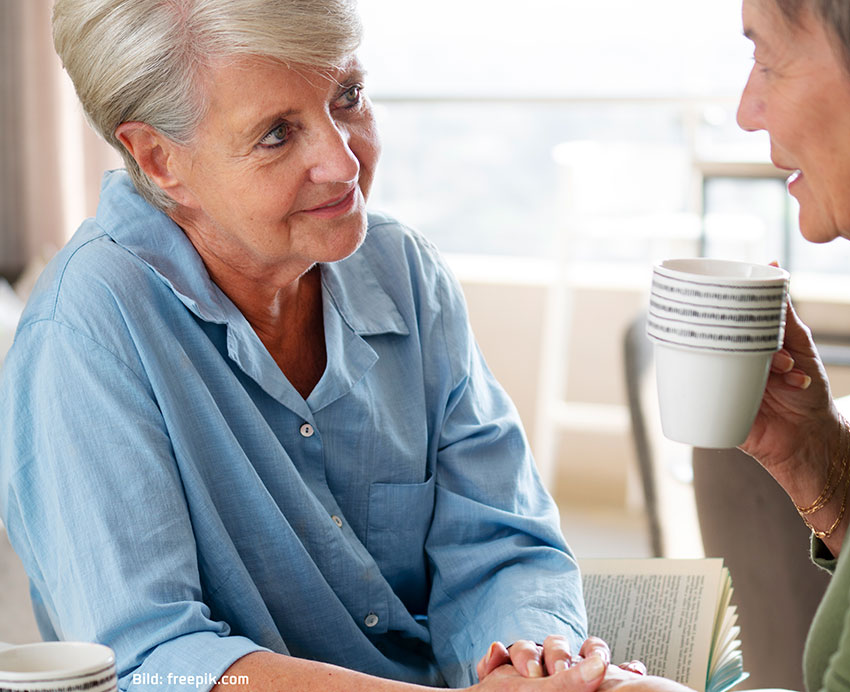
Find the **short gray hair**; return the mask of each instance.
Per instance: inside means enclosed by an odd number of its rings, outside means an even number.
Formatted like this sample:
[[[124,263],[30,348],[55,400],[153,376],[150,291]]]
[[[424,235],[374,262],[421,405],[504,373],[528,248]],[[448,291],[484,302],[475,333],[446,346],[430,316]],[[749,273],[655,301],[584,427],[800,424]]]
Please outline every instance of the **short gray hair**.
[[[775,0],[777,6],[787,21],[793,25],[798,25],[801,9],[806,8],[811,9],[832,35],[843,58],[845,67],[850,75],[850,3],[845,0]]]
[[[334,69],[355,52],[361,41],[362,28],[356,9],[356,0],[56,0],[53,11],[53,44],[76,89],[87,118],[98,133],[122,154],[127,168],[139,192],[154,205],[165,210],[174,207],[174,201],[143,173],[134,159],[115,137],[115,130],[122,122],[143,121],[179,144],[188,144],[205,113],[203,86],[204,73],[215,61],[242,55],[262,56],[291,65],[306,65],[319,69]]]

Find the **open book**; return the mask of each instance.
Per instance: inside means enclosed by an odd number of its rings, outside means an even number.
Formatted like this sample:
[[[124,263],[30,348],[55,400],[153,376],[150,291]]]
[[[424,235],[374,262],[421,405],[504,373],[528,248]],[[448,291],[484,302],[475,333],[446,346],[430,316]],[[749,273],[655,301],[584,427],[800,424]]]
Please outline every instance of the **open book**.
[[[732,588],[729,572],[720,558],[692,559],[593,559],[579,559],[588,616],[588,633],[606,640],[611,649],[613,662],[620,663],[636,659],[646,664],[649,674],[670,678],[701,692],[724,692],[746,678],[743,667],[735,607],[730,605]]]

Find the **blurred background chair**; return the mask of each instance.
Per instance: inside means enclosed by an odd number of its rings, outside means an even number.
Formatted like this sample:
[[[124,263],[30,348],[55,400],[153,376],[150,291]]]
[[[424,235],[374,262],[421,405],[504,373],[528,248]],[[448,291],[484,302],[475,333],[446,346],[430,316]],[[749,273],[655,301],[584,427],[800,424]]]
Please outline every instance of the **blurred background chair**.
[[[649,381],[652,371],[652,347],[646,336],[646,315],[641,312],[628,328],[625,334],[623,351],[627,393],[635,452],[642,485],[643,497],[646,510],[651,552],[655,558],[664,556],[663,539],[663,531],[658,504],[658,484],[654,446],[656,442],[650,432],[651,428],[646,419],[650,409],[644,402],[647,392],[652,391]]]
[[[786,493],[756,461],[737,449],[720,450],[693,448],[694,493],[705,555],[722,557],[732,576],[734,589],[733,602],[737,603],[745,668],[751,675],[744,685],[748,688],[780,688],[803,690],[802,657],[805,640],[812,619],[829,580],[829,575],[815,566],[809,559],[808,550],[810,532],[800,518]]]
[[[652,346],[646,335],[646,315],[641,311],[625,332],[623,346],[624,369],[632,435],[646,515],[650,552],[653,557],[699,557],[703,555],[693,497],[690,448],[668,440],[662,436],[658,407]]]

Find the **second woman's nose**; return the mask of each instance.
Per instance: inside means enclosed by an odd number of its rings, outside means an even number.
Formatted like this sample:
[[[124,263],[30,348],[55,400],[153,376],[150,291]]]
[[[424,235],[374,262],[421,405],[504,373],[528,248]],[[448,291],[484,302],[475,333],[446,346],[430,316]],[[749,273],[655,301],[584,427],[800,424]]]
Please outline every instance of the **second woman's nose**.
[[[763,77],[759,72],[758,66],[754,65],[751,71],[741,96],[736,116],[738,125],[746,131],[753,131],[765,129],[764,116],[765,111],[760,82]]]

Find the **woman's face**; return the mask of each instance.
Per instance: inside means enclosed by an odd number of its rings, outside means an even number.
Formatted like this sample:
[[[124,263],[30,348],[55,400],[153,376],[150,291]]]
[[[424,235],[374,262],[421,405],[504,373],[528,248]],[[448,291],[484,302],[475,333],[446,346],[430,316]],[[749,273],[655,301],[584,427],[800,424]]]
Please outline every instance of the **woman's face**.
[[[328,72],[290,69],[280,63],[249,57],[220,66],[209,75],[207,91],[209,109],[191,144],[172,153],[169,166],[179,184],[179,209],[173,214],[206,261],[219,261],[250,274],[270,277],[276,272],[304,271],[315,263],[340,260],[355,251],[366,235],[366,202],[380,150],[371,105],[362,92],[364,74],[356,58],[351,58],[340,71]]]
[[[743,0],[744,33],[754,42],[754,65],[741,98],[737,116],[739,125],[746,130],[766,130],[770,136],[772,162],[778,167],[796,172],[789,179],[788,191],[800,202],[800,225],[803,236],[812,242],[826,242],[840,235],[850,238],[850,77],[826,28],[807,6],[802,9],[799,22],[793,27],[784,19],[773,0]]]

